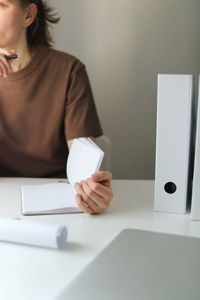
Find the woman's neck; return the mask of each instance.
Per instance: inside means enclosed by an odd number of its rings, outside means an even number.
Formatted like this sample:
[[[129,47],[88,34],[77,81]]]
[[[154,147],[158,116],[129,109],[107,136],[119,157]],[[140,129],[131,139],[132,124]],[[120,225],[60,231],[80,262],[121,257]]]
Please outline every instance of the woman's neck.
[[[29,64],[33,57],[35,53],[35,52],[33,49],[32,51],[27,48],[19,47],[15,47],[17,48],[12,48],[16,50],[16,53],[18,56],[19,57],[12,62],[12,66],[13,72],[19,71],[20,70],[24,68]]]

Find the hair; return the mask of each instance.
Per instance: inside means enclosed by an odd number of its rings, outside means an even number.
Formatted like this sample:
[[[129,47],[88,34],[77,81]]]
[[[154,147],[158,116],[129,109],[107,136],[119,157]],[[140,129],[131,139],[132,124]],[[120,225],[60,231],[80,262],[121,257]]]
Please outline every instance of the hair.
[[[20,3],[24,8],[28,6],[29,4],[34,3],[37,7],[37,13],[35,18],[31,25],[30,24],[26,31],[28,46],[29,44],[30,49],[32,49],[39,45],[43,45],[48,47],[52,47],[53,41],[52,37],[49,30],[49,25],[53,24],[57,24],[60,20],[60,17],[56,17],[57,13],[55,13],[53,8],[48,5],[45,1],[46,0],[19,0]]]

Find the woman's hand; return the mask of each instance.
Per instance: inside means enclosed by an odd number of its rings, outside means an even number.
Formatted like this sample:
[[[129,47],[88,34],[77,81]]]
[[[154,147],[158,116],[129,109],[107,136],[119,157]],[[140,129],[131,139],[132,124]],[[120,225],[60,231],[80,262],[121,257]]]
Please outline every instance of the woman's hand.
[[[112,175],[109,171],[99,171],[91,176],[90,178],[85,181],[83,180],[79,183],[75,183],[74,187],[75,187],[77,193],[76,196],[77,205],[80,207],[83,212],[89,213],[91,214],[100,213],[107,209],[113,197],[113,193],[111,185]]]
[[[10,51],[8,51],[4,49],[0,48],[0,77],[4,76],[4,78],[7,78],[7,75],[9,72],[13,72],[11,64],[12,63],[14,59],[11,59],[7,60],[4,56],[5,55],[9,55],[16,54],[16,51],[14,49]]]

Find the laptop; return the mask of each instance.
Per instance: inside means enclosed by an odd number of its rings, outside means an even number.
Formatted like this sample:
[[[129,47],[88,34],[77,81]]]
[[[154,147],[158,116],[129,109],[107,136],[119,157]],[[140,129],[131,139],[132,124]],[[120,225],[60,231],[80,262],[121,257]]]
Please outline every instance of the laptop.
[[[131,229],[125,229],[116,236],[113,240],[73,281],[63,291],[55,300],[158,300],[200,300],[200,239],[191,237],[182,236]]]

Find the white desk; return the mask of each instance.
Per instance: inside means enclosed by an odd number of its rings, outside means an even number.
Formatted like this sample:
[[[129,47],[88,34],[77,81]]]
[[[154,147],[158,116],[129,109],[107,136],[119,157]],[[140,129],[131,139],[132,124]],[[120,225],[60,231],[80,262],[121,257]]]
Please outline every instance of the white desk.
[[[0,215],[6,217],[20,217],[26,220],[32,220],[53,223],[66,224],[68,231],[68,242],[65,249],[61,250],[42,248],[4,242],[0,242],[0,299],[3,300],[53,300],[72,279],[124,228],[131,228],[170,233],[191,236],[200,237],[200,222],[196,221],[191,221],[189,213],[184,215],[153,212],[154,181],[113,180],[114,198],[109,209],[101,215],[75,214],[71,214],[36,216],[21,216],[21,195],[20,186],[24,184],[34,184],[54,182],[59,179],[4,178],[0,178]]]

